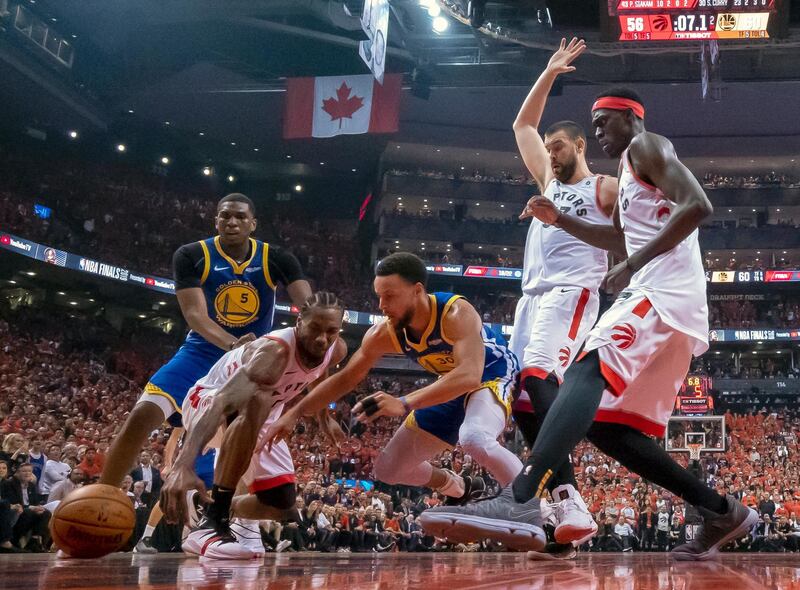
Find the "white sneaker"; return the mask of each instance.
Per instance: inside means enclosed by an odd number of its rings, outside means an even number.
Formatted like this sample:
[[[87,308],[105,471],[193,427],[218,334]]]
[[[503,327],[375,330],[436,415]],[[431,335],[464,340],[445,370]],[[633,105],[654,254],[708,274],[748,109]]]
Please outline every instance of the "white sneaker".
[[[220,531],[210,525],[205,519],[201,519],[197,528],[193,529],[182,543],[183,552],[215,559],[244,560],[253,558],[255,554],[250,548],[241,544],[237,538],[230,530]]]
[[[239,518],[235,518],[231,520],[231,530],[239,543],[250,550],[256,557],[263,557],[266,553],[264,545],[262,540],[258,521]]]
[[[562,544],[572,543],[576,545],[581,545],[593,537],[597,532],[598,526],[592,517],[583,499],[573,486],[568,484],[557,488],[552,492],[553,498],[567,497],[558,503],[556,510],[556,515],[558,522],[554,534],[556,542]]]
[[[285,539],[277,543],[275,550],[276,553],[280,553],[287,549],[287,548],[291,547],[291,541]]]

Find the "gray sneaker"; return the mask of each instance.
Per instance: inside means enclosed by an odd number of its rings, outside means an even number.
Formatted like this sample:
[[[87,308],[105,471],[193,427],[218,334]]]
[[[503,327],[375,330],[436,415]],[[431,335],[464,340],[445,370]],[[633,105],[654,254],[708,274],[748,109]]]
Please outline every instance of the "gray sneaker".
[[[731,495],[727,495],[728,510],[726,514],[720,515],[704,515],[704,521],[693,540],[685,544],[675,547],[671,552],[672,557],[677,560],[688,561],[700,561],[712,559],[718,554],[720,547],[745,535],[758,521],[758,513],[754,510],[743,505]]]
[[[507,548],[519,550],[541,551],[546,543],[546,536],[542,526],[542,520],[540,511],[541,501],[536,497],[523,504],[517,503],[513,497],[510,484],[497,497],[464,506],[442,506],[429,509],[420,514],[420,520],[425,533],[457,543],[466,543],[486,539],[490,539],[503,543]]]

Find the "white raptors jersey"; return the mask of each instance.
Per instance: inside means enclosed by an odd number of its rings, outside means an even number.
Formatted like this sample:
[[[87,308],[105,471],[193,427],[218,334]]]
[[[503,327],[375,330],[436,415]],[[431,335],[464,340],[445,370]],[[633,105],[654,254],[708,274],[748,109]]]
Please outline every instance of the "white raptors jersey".
[[[522,284],[523,293],[533,295],[560,286],[575,286],[597,291],[608,269],[606,252],[583,242],[572,236],[562,229],[546,224],[535,218],[531,220],[526,240]],[[544,192],[544,196],[551,200],[563,215],[574,215],[589,223],[609,225],[613,222],[599,207],[598,194],[602,176],[591,176],[571,185],[563,184],[554,178]]]
[[[335,348],[335,344],[328,349],[322,362],[316,367],[309,369],[303,366],[298,355],[295,328],[288,328],[274,331],[261,337],[281,341],[289,347],[289,360],[286,368],[279,381],[271,388],[274,390],[273,405],[268,421],[272,421],[278,417],[286,403],[304,391],[306,387],[323,375],[329,364]],[[194,408],[208,404],[222,386],[230,380],[242,366],[242,360],[246,346],[242,346],[225,354],[211,369],[207,375],[196,382],[187,399]]]
[[[674,248],[656,257],[634,274],[628,288],[639,290],[645,294],[664,322],[671,327],[696,339],[693,354],[697,356],[708,350],[708,312],[706,298],[706,283],[698,240],[698,230],[696,229]],[[632,255],[655,237],[667,223],[675,204],[666,198],[659,189],[640,180],[631,170],[627,149],[622,155],[622,171],[619,181],[618,208],[628,255]]]

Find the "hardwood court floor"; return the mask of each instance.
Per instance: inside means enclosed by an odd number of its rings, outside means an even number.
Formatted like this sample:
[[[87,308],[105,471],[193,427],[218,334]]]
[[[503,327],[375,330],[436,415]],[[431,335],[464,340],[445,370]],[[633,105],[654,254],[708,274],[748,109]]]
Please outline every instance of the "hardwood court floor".
[[[155,590],[174,588],[190,590],[302,590],[306,589],[387,590],[413,589],[430,590],[524,589],[607,590],[745,590],[765,588],[780,590],[800,589],[800,554],[724,554],[719,561],[702,563],[675,563],[666,554],[583,554],[572,562],[530,561],[520,553],[372,554],[332,554],[298,553],[267,555],[264,560],[249,562],[201,561],[178,554],[148,556],[120,553],[97,560],[58,560],[52,555],[0,556],[0,588],[7,590],[57,589],[86,590],[141,588]]]

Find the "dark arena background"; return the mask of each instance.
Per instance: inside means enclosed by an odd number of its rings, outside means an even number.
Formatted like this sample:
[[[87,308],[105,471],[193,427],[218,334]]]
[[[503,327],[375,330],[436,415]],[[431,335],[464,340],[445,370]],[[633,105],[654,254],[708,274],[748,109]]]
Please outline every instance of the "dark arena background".
[[[112,1],[0,0],[0,587],[9,590],[131,588],[351,588],[560,588],[587,589],[800,588],[800,0],[232,0]],[[77,488],[96,484],[110,466],[107,458],[142,392],[164,394],[149,378],[180,349],[192,320],[178,302],[172,256],[180,246],[215,236],[218,200],[240,192],[256,203],[255,238],[294,255],[313,291],[332,291],[345,307],[341,334],[351,358],[367,331],[385,320],[373,283],[378,262],[392,252],[413,252],[428,266],[427,290],[463,294],[493,333],[512,337],[525,267],[542,263],[524,255],[532,219],[518,219],[530,197],[543,194],[515,141],[514,119],[563,37],[585,39],[586,49],[546,92],[540,134],[556,121],[573,120],[587,131],[581,150],[591,173],[619,176],[620,157],[608,158],[595,136],[591,109],[597,95],[611,87],[632,87],[645,105],[647,131],[667,137],[713,207],[698,229],[705,280],[679,281],[687,293],[707,292],[709,350],[691,361],[658,444],[711,488],[757,511],[758,518],[709,562],[676,561],[669,551],[702,535],[703,511],[630,470],[583,439],[569,454],[579,490],[598,532],[569,551],[531,555],[487,538],[453,541],[426,533],[424,513],[446,500],[443,491],[400,481],[381,481],[374,468],[406,413],[362,423],[352,408],[378,390],[399,398],[434,383],[435,376],[403,354],[384,355],[357,386],[328,407],[344,435],[337,447],[309,417],[286,439],[293,459],[297,505],[270,519],[254,521],[258,557],[243,562],[182,553],[183,528],[151,514],[170,472],[172,419],[143,434],[144,445],[129,449],[121,489],[135,512],[133,532],[118,552],[91,560],[69,559],[52,540],[53,512]],[[433,467],[486,484],[482,499],[500,494],[502,485],[462,444],[431,458]],[[242,285],[208,300],[208,318],[218,332],[234,328],[256,313]],[[277,287],[271,330],[293,327],[300,308],[278,276],[272,277]],[[525,462],[533,450],[511,418],[498,442]],[[600,287],[600,313],[611,307],[620,288]],[[206,253],[204,277],[218,270]],[[560,350],[564,368],[578,352]],[[625,258],[609,253],[611,267]]]

